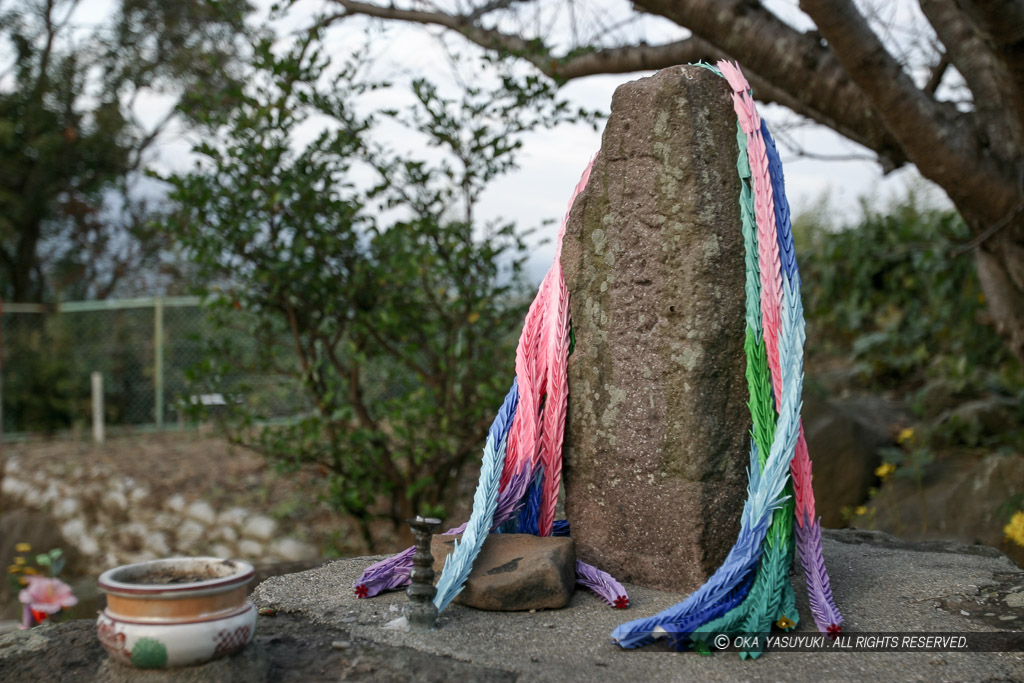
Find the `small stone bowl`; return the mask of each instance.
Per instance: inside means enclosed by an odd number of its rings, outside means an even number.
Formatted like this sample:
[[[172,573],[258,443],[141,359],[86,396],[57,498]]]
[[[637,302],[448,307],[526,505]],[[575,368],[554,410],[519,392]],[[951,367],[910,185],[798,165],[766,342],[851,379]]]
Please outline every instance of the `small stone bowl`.
[[[99,588],[107,594],[107,607],[98,615],[97,626],[99,640],[112,657],[135,667],[160,669],[200,664],[241,651],[255,635],[257,611],[246,595],[246,587],[254,577],[254,568],[246,562],[208,557],[190,558],[182,557],[155,560],[117,567],[103,573],[98,580]]]

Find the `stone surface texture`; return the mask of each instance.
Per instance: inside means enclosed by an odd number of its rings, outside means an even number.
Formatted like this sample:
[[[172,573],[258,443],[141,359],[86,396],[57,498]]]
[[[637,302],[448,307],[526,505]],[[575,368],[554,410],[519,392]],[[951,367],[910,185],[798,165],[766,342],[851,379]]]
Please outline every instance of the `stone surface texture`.
[[[555,609],[565,607],[569,602],[575,586],[575,546],[573,539],[565,537],[541,537],[525,534],[490,534],[484,544],[463,589],[455,599],[457,603],[483,610],[500,611],[525,611],[533,609]],[[453,549],[455,539],[462,536],[434,535],[431,545],[431,552],[434,557],[434,570],[438,580],[448,555]]]
[[[718,567],[736,538],[745,493],[749,422],[744,350],[744,257],[738,203],[736,121],[725,80],[700,67],[674,67],[620,87],[615,93],[600,152],[586,188],[573,206],[565,237],[562,263],[567,281],[576,346],[569,363],[569,421],[564,458],[566,509],[579,557],[622,579],[648,586],[687,592],[696,588]]]
[[[735,652],[707,656],[620,650],[607,636],[621,622],[658,612],[686,596],[628,585],[632,606],[626,610],[613,609],[588,591],[578,590],[567,609],[521,613],[486,612],[453,605],[440,616],[438,631],[415,634],[381,628],[399,615],[409,598],[398,590],[367,600],[356,599],[350,588],[363,570],[381,557],[343,559],[313,570],[273,578],[261,583],[252,596],[258,607],[276,609],[276,616],[260,616],[254,644],[218,665],[184,670],[192,681],[224,681],[236,672],[251,680],[290,681],[558,681],[787,681],[1017,681],[1024,670],[1024,652],[770,652],[755,661],[740,659]],[[881,533],[825,530],[823,550],[830,569],[836,598],[845,615],[845,633],[958,633],[1021,630],[1024,573],[994,549],[946,542],[909,543]],[[182,680],[156,672],[113,671],[95,636],[95,621],[78,620],[0,636],[0,681],[98,681],[106,674],[125,673],[125,680]],[[794,576],[801,619],[796,632],[813,633],[801,576]]]

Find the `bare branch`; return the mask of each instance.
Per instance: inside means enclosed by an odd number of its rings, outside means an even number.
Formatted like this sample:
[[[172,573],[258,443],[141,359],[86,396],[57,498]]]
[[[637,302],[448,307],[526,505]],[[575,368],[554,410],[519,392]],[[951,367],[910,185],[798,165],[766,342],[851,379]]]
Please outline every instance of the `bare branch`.
[[[1024,141],[1024,99],[1016,101],[1022,94],[1009,72],[971,24],[954,0],[921,0],[920,7],[946,49],[945,54],[964,78],[974,97],[974,107],[989,145],[1003,147],[999,151],[1000,158],[1013,158]]]
[[[684,2],[669,0],[637,0],[642,9],[665,17],[690,30],[742,65],[749,81],[752,70],[765,83],[770,83],[774,92],[792,93],[788,103],[778,100],[795,111],[829,127],[875,152],[884,170],[891,170],[905,163],[906,157],[899,143],[885,127],[874,110],[864,105],[866,97],[816,32],[801,33],[786,24],[760,4],[742,0],[691,0]]]
[[[471,15],[458,15],[381,6],[354,0],[333,0],[345,10],[324,20],[325,24],[355,14],[443,27],[457,32],[481,47],[525,59],[551,78],[561,82],[601,73],[622,73],[661,68],[703,60],[713,61],[727,57],[740,60],[757,99],[780,104],[832,129],[875,152],[885,172],[893,170],[907,161],[900,147],[870,109],[862,106],[864,97],[815,35],[798,33],[767,11],[742,0],[695,0],[684,4],[663,0],[645,0],[637,10],[660,14],[694,31],[695,35],[673,43],[605,48],[556,58],[541,41],[531,41],[472,23]]]
[[[1000,231],[1011,225],[1014,220],[1024,211],[1024,202],[1021,202],[996,222],[968,242],[952,250],[950,255],[955,257],[972,250],[978,247],[988,240]]]
[[[928,80],[923,90],[931,96],[935,96],[934,95],[941,83],[950,64],[950,62],[946,53],[942,53],[937,64],[932,69]]]
[[[960,208],[972,207],[986,214],[992,211],[1002,214],[1015,202],[1017,188],[1007,181],[1005,170],[991,158],[978,153],[979,145],[976,127],[971,119],[941,105],[916,87],[902,67],[885,49],[851,0],[801,0],[800,6],[815,22],[849,76],[857,85],[892,134],[900,141],[909,158],[923,174],[948,190],[953,201]],[[1003,196],[999,206],[978,206],[979,202],[991,202],[994,194]]]
[[[465,17],[471,22],[477,21],[484,16],[488,14],[501,9],[505,9],[514,3],[527,1],[529,0],[492,0],[475,9]]]
[[[823,161],[877,161],[873,155],[852,153],[846,154],[824,154],[813,152],[808,150],[794,139],[784,128],[775,127],[773,131],[775,137],[797,156],[801,158]]]
[[[1024,50],[1020,49],[1024,41],[1024,3],[1019,1],[1009,2],[1005,0],[959,0],[958,5],[970,18],[989,44],[991,49],[1005,65],[1011,76],[1011,82],[1019,94],[1024,89]],[[1024,108],[1017,111],[1024,117]]]
[[[385,7],[353,0],[333,0],[345,9],[345,13],[333,15],[324,19],[325,23],[353,14],[443,27],[458,32],[471,41],[482,47],[525,59],[551,78],[562,82],[595,74],[618,73],[657,69],[707,58],[708,44],[698,39],[687,39],[661,45],[629,46],[596,50],[565,58],[555,58],[541,41],[528,41],[518,36],[479,26],[474,21],[487,12],[478,10],[466,15],[453,15],[444,13],[401,9],[393,6]],[[490,13],[508,2],[492,2],[485,6]]]

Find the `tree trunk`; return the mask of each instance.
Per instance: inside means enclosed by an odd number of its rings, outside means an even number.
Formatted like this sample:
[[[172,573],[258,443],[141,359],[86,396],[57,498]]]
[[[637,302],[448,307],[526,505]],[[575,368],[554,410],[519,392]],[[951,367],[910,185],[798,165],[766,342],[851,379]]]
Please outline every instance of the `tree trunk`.
[[[988,309],[997,330],[1016,357],[1024,364],[1024,214],[1019,214],[1015,220],[980,245],[976,251],[977,264],[979,280],[987,302]],[[965,214],[964,218],[971,224],[971,217]]]

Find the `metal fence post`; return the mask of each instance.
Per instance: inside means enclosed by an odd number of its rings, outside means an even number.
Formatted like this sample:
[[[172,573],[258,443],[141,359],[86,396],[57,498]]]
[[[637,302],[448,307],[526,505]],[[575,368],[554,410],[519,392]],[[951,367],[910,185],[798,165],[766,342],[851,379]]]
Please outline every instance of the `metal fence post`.
[[[154,332],[155,356],[154,379],[155,401],[155,421],[157,429],[162,429],[164,421],[164,361],[163,354],[164,350],[163,337],[163,297],[156,297],[154,301]]]

